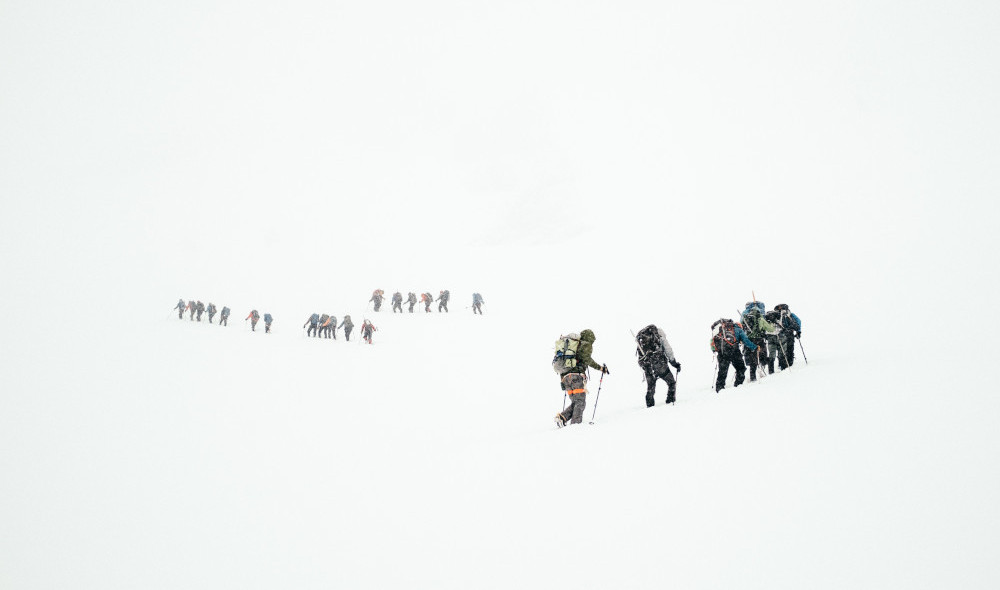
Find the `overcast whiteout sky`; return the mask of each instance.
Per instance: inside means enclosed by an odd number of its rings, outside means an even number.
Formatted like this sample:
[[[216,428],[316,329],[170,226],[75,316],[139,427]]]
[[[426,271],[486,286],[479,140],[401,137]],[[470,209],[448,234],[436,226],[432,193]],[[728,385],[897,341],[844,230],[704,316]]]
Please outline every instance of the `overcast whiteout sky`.
[[[710,277],[729,272],[738,285],[774,283],[804,265],[829,266],[829,289],[851,291],[847,279],[896,285],[900,274],[967,282],[970,292],[995,285],[998,154],[997,5],[987,2],[708,3],[616,2],[203,2],[126,5],[110,2],[64,3],[4,2],[0,20],[0,196],[3,200],[3,297],[18,306],[43,294],[122,298],[140,282],[168,300],[194,292],[257,289],[262,300],[270,297],[269,282],[312,284],[331,291],[355,277],[364,296],[375,282],[428,283],[434,289],[463,272],[473,281],[519,261],[511,247],[540,248],[525,257],[550,256],[558,269],[562,251],[591,253],[613,278],[617,260],[658,243],[647,255],[664,261],[660,275]],[[465,260],[474,251],[478,270]]]

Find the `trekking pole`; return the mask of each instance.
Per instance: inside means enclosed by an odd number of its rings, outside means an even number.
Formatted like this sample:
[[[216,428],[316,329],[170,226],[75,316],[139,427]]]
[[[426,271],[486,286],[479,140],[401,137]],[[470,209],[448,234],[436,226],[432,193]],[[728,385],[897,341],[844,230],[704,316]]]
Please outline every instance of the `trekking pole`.
[[[719,364],[718,354],[716,351],[713,355],[715,362],[715,367],[713,373],[713,378],[711,384],[711,388],[714,389],[716,388],[717,376],[718,376]],[[718,391],[715,392],[718,393]]]
[[[762,361],[761,353],[765,350],[763,346],[758,346],[757,354],[758,364],[758,369],[760,370],[760,374],[757,376],[762,380],[766,378],[768,375],[766,367],[767,360],[767,356],[765,354]]]
[[[596,415],[597,404],[599,400],[599,395],[603,381],[603,377],[605,373],[602,371],[601,378],[599,382],[599,386],[598,391],[595,397],[594,409],[591,420],[588,424],[593,425],[594,423],[594,419]]]
[[[563,411],[565,411],[567,398],[567,394],[568,393],[564,392],[564,396],[563,407],[562,406]]]
[[[804,349],[802,345],[800,336],[795,338],[798,340],[800,347],[801,352],[802,352],[803,359],[808,365],[808,361],[805,354]]]
[[[791,369],[791,365],[788,362],[787,356],[784,350],[784,344],[781,340],[780,334],[778,340],[778,347],[781,354],[782,359],[784,359],[785,365],[785,370]]]

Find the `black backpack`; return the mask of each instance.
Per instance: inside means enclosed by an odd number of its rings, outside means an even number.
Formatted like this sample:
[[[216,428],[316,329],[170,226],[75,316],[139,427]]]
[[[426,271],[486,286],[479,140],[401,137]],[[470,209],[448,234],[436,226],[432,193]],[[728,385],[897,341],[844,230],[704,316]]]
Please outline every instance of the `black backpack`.
[[[725,347],[735,347],[738,341],[735,332],[735,323],[730,319],[720,319],[712,324],[713,334],[713,343],[715,351],[721,351]]]
[[[637,351],[641,358],[653,352],[662,350],[662,345],[658,328],[651,324],[640,330],[635,336],[638,347]]]
[[[760,321],[763,317],[761,311],[757,308],[752,308],[744,313],[742,319],[746,330],[751,338],[757,338],[763,335],[763,330],[760,325]]]

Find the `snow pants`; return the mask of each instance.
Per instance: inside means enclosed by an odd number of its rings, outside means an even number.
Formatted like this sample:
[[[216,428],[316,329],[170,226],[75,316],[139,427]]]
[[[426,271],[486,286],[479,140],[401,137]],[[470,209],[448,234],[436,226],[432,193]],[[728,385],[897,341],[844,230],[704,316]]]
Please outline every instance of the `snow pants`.
[[[228,316],[221,316],[220,323],[220,325],[227,326],[228,326]]]
[[[208,319],[209,323],[213,323],[213,319],[215,314],[210,312],[208,315]]]
[[[668,361],[661,353],[649,361],[639,363],[640,368],[644,371],[647,390],[645,399],[647,408],[655,406],[654,397],[655,391],[658,379],[662,379],[667,383],[668,391],[665,403],[669,404],[675,402],[676,384],[675,378],[670,370]]]
[[[778,355],[779,368],[783,370],[791,366],[794,361],[795,340],[793,331],[781,331],[778,336],[780,349]]]
[[[271,324],[270,322],[266,322],[265,325],[265,333],[270,333],[271,329]]]
[[[308,328],[307,331],[307,336],[318,336],[318,327],[316,323],[310,323]]]
[[[758,347],[755,351],[744,350],[744,359],[749,370],[751,382],[756,381],[756,373],[758,366],[764,362],[767,357],[767,344],[763,337],[750,340]]]
[[[416,302],[414,301],[415,302],[410,302],[409,305],[408,309],[409,313],[413,313],[413,309]]]
[[[473,304],[473,308],[474,314],[478,313],[478,314],[482,315],[481,304]]]
[[[565,423],[574,424],[580,424],[583,420],[583,416],[586,404],[586,383],[587,379],[585,374],[581,373],[568,373],[562,377],[561,382],[562,389],[567,392],[570,405],[559,414]]]
[[[745,378],[746,367],[738,346],[733,347],[725,346],[722,352],[718,352],[718,363],[719,367],[716,382],[716,393],[724,388],[728,375],[729,367],[731,363],[736,372],[734,383],[734,387],[737,387],[744,382]]]
[[[344,326],[344,330],[345,338],[348,342],[350,340],[350,336],[353,329],[353,327]]]
[[[255,331],[255,327],[259,320],[257,320],[251,319],[251,323],[252,331]]]
[[[392,310],[394,314],[395,313],[397,312],[402,313],[402,303],[400,302],[394,302],[392,306]]]
[[[179,312],[179,319],[183,319],[184,308],[178,308]]]
[[[441,312],[443,307],[443,312],[448,312],[448,308],[447,307],[448,303],[447,300],[441,300],[438,307],[438,311]]]
[[[768,373],[774,373],[774,365],[776,356],[780,354],[778,351],[779,343],[779,338],[777,334],[764,336],[767,344],[767,352],[766,361]]]

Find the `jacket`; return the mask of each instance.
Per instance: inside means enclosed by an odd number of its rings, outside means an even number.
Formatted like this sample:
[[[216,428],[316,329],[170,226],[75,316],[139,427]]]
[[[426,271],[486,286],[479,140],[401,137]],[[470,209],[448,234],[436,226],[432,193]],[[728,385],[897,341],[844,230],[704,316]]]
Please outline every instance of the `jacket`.
[[[795,314],[789,311],[787,315],[783,315],[780,322],[781,327],[785,330],[790,331],[801,331],[801,321]]]
[[[596,340],[595,334],[590,329],[585,329],[580,334],[580,344],[577,349],[576,354],[576,367],[567,370],[566,373],[585,373],[588,367],[598,370],[602,370],[602,365],[597,363],[592,357],[593,344]]]
[[[637,353],[640,365],[647,361],[645,359],[650,359],[658,353],[663,355],[668,362],[676,362],[672,348],[666,338],[665,333],[662,329],[656,327],[658,343],[651,346],[650,350],[645,350],[641,345],[637,347]]]
[[[748,337],[746,333],[739,324],[734,324],[734,333],[737,340],[737,349],[738,347],[738,343],[742,342],[747,349],[752,352],[759,348]],[[715,336],[710,341],[710,345],[713,352],[719,352],[715,343]]]

